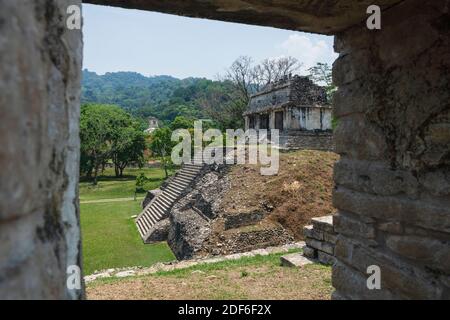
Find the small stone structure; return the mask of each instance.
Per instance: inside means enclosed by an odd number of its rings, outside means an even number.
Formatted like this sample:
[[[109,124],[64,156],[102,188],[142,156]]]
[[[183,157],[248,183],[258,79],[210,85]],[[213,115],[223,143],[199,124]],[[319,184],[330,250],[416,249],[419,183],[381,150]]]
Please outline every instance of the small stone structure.
[[[306,245],[303,249],[303,253],[307,258],[315,259],[324,264],[333,264],[335,260],[334,255],[335,247],[337,239],[337,235],[333,226],[333,215],[314,218],[312,218],[312,225],[304,226],[304,235],[306,239]]]
[[[316,85],[307,77],[295,76],[291,77],[285,77],[278,82],[269,84],[263,91],[257,93],[252,96],[247,110],[244,112],[245,124],[246,130],[251,129],[278,129],[280,136],[279,145],[281,149],[306,149],[329,150],[333,150],[332,130],[332,109],[330,104],[328,103],[325,89]]]
[[[170,222],[168,234],[168,244],[178,259],[189,259],[213,255],[223,255],[254,250],[294,242],[293,238],[284,227],[277,223],[264,220],[268,212],[243,212],[237,215],[232,215],[221,205],[224,194],[231,188],[228,176],[229,166],[225,165],[205,165],[201,172],[192,184],[189,191],[174,204],[169,216]]]
[[[149,117],[148,120],[148,128],[144,132],[150,134],[151,133],[157,129],[159,128],[158,119],[154,117]]]

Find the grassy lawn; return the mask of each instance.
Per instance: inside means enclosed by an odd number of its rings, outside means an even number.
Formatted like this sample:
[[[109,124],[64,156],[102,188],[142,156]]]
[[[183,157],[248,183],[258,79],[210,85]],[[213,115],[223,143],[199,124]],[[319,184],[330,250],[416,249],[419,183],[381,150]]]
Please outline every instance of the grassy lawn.
[[[97,270],[130,266],[148,266],[158,262],[176,260],[166,242],[144,246],[131,216],[141,212],[140,200],[136,201],[129,201],[98,203],[85,203],[80,205],[83,249],[84,274],[90,274]],[[98,186],[94,187],[88,182],[80,182],[80,201],[133,197],[135,188],[135,176],[141,172],[144,172],[149,181],[145,187],[149,189],[157,188],[162,182],[164,178],[164,171],[158,168],[146,168],[141,170],[137,169],[130,169],[125,172],[125,177],[120,179],[113,178],[113,170],[108,169],[100,179]]]
[[[205,264],[183,269],[159,273],[151,275],[121,279],[103,279],[87,284],[87,294],[89,299],[329,299],[332,291],[331,280],[331,267],[315,264],[307,265],[301,268],[293,268],[281,267],[279,257],[284,254],[273,254],[268,256],[245,257],[238,260],[227,261],[209,264]]]
[[[81,181],[79,186],[80,190],[80,201],[97,200],[104,199],[123,198],[134,197],[134,193],[136,188],[136,178],[140,173],[144,173],[148,180],[144,187],[147,190],[158,188],[165,178],[164,170],[160,168],[144,168],[140,169],[136,168],[125,169],[123,178],[116,178],[114,175],[114,170],[111,168],[107,168],[99,178],[97,186],[93,186],[91,182],[83,180]],[[145,197],[144,193],[138,195],[138,197]],[[174,173],[171,170],[169,174]]]

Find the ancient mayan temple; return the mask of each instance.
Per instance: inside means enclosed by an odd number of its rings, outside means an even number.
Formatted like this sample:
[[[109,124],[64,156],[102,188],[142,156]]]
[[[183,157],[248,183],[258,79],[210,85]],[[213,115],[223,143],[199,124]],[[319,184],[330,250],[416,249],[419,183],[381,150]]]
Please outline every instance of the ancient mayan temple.
[[[269,84],[265,89],[257,93],[252,96],[247,110],[244,112],[245,124],[245,129],[276,129],[280,130],[280,147],[283,149],[308,149],[329,150],[333,149],[331,126],[332,112],[332,107],[328,101],[325,89],[313,83],[308,77],[296,76],[290,77],[284,77],[278,82]]]

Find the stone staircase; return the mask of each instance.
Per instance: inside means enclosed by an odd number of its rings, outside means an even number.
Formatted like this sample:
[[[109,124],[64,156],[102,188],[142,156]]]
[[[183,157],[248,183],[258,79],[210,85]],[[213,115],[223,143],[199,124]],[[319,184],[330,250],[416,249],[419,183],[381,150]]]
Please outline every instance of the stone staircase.
[[[148,243],[152,242],[152,234],[158,231],[158,225],[164,220],[169,217],[169,214],[174,204],[184,195],[186,190],[199,174],[203,166],[204,165],[193,162],[196,164],[184,164],[182,167],[171,180],[164,190],[148,204],[135,220],[139,233],[144,243]]]

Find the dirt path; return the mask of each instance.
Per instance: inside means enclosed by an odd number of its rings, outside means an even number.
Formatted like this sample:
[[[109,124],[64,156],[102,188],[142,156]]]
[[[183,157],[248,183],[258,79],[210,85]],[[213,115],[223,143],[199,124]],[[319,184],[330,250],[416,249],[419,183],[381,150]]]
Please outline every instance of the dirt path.
[[[113,299],[129,299],[133,300],[150,299],[174,300],[185,299],[254,299],[258,300],[275,299],[289,300],[296,299],[330,299],[332,291],[331,280],[331,268],[318,265],[308,265],[301,268],[290,268],[264,264],[259,266],[249,267],[238,266],[221,270],[210,271],[192,270],[188,274],[158,275],[151,275],[143,277],[122,279],[109,283],[99,283],[87,287],[87,297],[94,300]]]
[[[90,200],[80,201],[80,204],[98,203],[117,202],[132,201],[137,200],[141,200],[145,199],[141,197],[135,199],[134,197],[130,197],[128,198],[120,198],[104,199]]]

